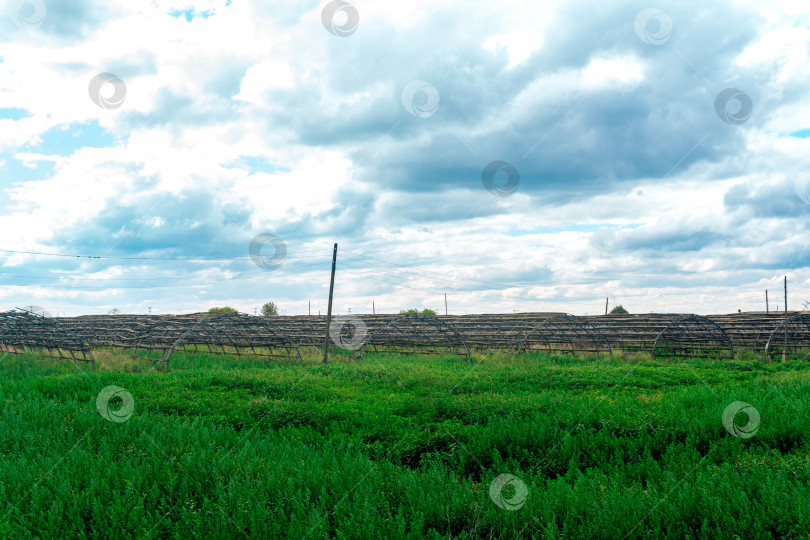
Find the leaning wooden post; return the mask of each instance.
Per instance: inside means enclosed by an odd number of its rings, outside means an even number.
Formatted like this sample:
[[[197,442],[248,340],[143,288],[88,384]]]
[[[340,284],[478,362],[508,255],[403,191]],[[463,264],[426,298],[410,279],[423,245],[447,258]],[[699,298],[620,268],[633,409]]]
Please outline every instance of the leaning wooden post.
[[[784,341],[783,362],[787,360],[788,337],[788,329],[787,325],[788,323],[787,300],[787,279],[785,275],[784,280],[784,306],[785,310],[784,321],[784,331],[785,329]]]
[[[322,363],[326,365],[328,358],[329,338],[330,340],[329,331],[331,319],[333,295],[334,289],[334,283],[336,264],[336,257],[338,244],[335,242],[333,250],[333,257],[332,262],[330,286],[328,303],[326,327],[325,333],[323,357]]]

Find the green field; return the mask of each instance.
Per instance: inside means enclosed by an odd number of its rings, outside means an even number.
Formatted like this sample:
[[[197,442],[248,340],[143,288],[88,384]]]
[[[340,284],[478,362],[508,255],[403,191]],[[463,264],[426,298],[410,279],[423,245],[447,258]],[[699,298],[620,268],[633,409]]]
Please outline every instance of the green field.
[[[362,363],[341,361],[322,367],[313,355],[303,365],[175,354],[170,374],[99,351],[95,373],[63,361],[7,354],[0,363],[0,392],[3,404],[0,432],[0,538],[681,538],[809,538],[810,521],[810,363],[801,362],[767,364],[756,358],[733,361],[701,360],[668,362],[641,356],[610,359],[533,354],[518,361],[509,356],[477,356],[473,365],[451,358],[367,356]],[[721,420],[727,405],[739,401],[750,403],[760,414],[759,430],[750,438],[731,435]],[[105,419],[96,407],[100,391],[114,384],[133,397],[134,413],[118,422]],[[511,483],[494,500],[489,490],[494,478],[512,473],[527,486],[525,496]],[[745,412],[734,418],[740,427],[747,421]]]

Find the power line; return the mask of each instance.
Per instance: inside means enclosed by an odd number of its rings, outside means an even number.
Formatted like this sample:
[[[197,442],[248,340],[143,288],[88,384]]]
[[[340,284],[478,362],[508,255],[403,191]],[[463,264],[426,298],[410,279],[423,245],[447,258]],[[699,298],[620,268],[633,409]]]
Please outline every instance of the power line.
[[[363,272],[369,269],[356,267],[347,263],[341,263],[345,267],[352,268],[359,271],[344,270],[353,274],[361,275],[365,278],[402,287],[408,290],[420,291],[438,295],[443,291],[449,289],[468,294],[495,293],[503,289],[471,290],[459,289],[448,287],[429,289],[407,285],[401,282],[394,282],[389,280],[376,278]],[[587,294],[574,294],[549,296],[540,298],[529,298],[518,292],[522,296],[514,296],[510,294],[504,294],[503,298],[508,301],[513,300],[517,302],[585,302],[592,301],[596,298],[601,298],[601,293]],[[676,303],[668,302],[666,298],[674,296],[694,296],[695,292],[675,292],[671,293],[623,293],[622,298],[633,298],[648,299],[646,303],[650,304],[649,299],[656,294],[660,295],[653,303],[673,306],[715,305],[718,301],[693,301],[686,303]],[[505,285],[514,289],[526,289],[533,286]],[[507,305],[507,302],[498,302],[494,303],[488,302],[487,305]],[[397,270],[380,267],[384,270],[396,271]],[[732,290],[727,292],[732,295]],[[734,298],[738,298],[737,293]]]
[[[7,253],[57,257],[72,258],[104,259],[111,260],[152,260],[175,261],[215,261],[238,260],[246,260],[251,258],[250,256],[230,257],[135,257],[113,256],[105,256],[66,254],[40,252],[0,249],[0,252]],[[295,253],[308,253],[326,251],[321,249],[315,250],[304,250]],[[287,254],[287,258],[295,257],[295,254],[291,255]]]
[[[0,274],[0,277],[9,278],[31,279],[58,280],[69,279],[87,281],[155,281],[178,280],[198,279],[202,276],[152,278],[95,278],[75,276],[50,277],[46,276],[35,276]],[[234,276],[249,275],[266,273],[266,271],[258,271],[256,272],[251,272],[234,274]]]
[[[339,263],[343,268],[347,267],[362,271],[369,271],[368,269],[354,266],[350,264],[343,262],[344,263]],[[466,292],[466,290],[452,287],[447,287],[443,286],[445,290],[446,289],[459,291]],[[375,272],[372,269],[371,272]]]
[[[489,281],[477,280],[473,278],[460,278],[447,274],[426,270],[420,270],[417,272],[422,273],[433,274],[439,276],[443,276],[450,279],[445,281],[458,281],[458,280],[484,284],[489,285],[493,284],[505,287],[512,287],[516,285],[507,284]],[[387,264],[403,268],[413,268],[413,266],[408,266],[361,254],[349,251],[344,252],[347,253],[374,260]],[[380,266],[364,261],[359,261],[356,259],[352,259],[359,262],[364,262],[376,266]],[[401,270],[407,272],[410,270]]]
[[[5,277],[13,278],[32,279],[57,280],[68,279],[87,281],[156,281],[177,280],[200,279],[206,276],[165,277],[157,278],[99,278],[75,276],[59,276],[55,277],[45,276],[38,276],[7,274],[0,274],[0,278]],[[285,273],[290,270],[312,267],[324,264],[324,260],[316,263],[296,265],[297,266],[286,266],[282,269],[276,270]],[[247,275],[267,274],[269,270],[260,270],[255,272],[243,272],[234,274],[232,277]]]
[[[489,286],[493,285],[503,287],[507,287],[516,286],[500,283],[477,280],[470,278],[460,278],[452,277],[448,278],[427,276],[434,280],[438,280],[459,285],[465,285],[465,283],[478,285],[481,284]],[[450,275],[424,270],[410,270],[402,269],[402,270],[391,268],[354,258],[350,257],[346,257],[351,261],[369,265],[386,270],[393,270],[400,272],[423,276],[426,274],[432,274],[436,276],[448,276]],[[396,263],[388,263],[392,264]]]
[[[101,287],[57,285],[25,284],[0,284],[6,287],[36,287],[52,289],[77,290],[99,290],[122,289],[148,289],[178,287],[201,287],[217,285],[226,285],[234,283],[240,283],[258,281],[263,278],[254,278],[242,280],[231,280],[203,283],[198,283],[162,285],[138,286],[107,286]],[[302,265],[298,267],[292,267],[296,269],[307,267],[320,266],[328,263],[324,261],[308,265]],[[298,273],[303,274],[314,271],[314,269],[301,272],[281,272],[282,274],[289,275]],[[270,272],[257,272],[258,273],[267,274]],[[184,278],[188,280],[194,278]],[[279,272],[275,270],[273,273]]]

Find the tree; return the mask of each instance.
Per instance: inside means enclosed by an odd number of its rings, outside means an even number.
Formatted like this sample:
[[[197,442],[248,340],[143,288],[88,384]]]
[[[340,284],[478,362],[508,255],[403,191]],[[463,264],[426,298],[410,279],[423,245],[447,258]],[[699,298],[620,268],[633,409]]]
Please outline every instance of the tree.
[[[610,312],[610,314],[627,314],[629,313],[622,305],[618,305],[613,308]]]
[[[410,309],[402,310],[398,313],[405,315],[417,315],[432,316],[436,316],[436,311],[426,308],[421,311],[415,308]]]
[[[262,316],[277,316],[279,312],[278,308],[275,303],[271,302],[267,302],[262,306],[261,310]]]
[[[233,308],[226,306],[224,307],[213,307],[209,308],[208,312],[217,313],[235,313],[238,311]]]
[[[120,314],[120,310],[118,308],[114,308],[107,312],[111,315],[116,315]]]

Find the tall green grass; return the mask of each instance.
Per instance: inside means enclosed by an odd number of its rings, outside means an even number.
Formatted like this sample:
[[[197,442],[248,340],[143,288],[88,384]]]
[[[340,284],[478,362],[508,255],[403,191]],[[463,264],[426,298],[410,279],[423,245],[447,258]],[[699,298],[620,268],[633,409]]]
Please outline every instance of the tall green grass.
[[[323,366],[317,353],[304,354],[304,363],[176,353],[170,373],[160,373],[147,361],[131,361],[111,351],[98,351],[96,373],[83,366],[23,355],[0,360],[0,395],[3,405],[0,429],[0,538],[625,538],[762,538],[807,537],[810,526],[810,444],[810,366],[803,362],[766,364],[756,359],[663,361],[640,355],[606,358],[531,353],[518,361],[507,355],[476,356],[472,365],[455,358],[367,355],[362,362],[342,358]],[[761,413],[761,425],[754,438],[740,439],[729,434],[720,420],[726,406],[735,401],[749,402]],[[121,424],[105,420],[95,408],[99,391],[112,384],[126,389],[134,397],[135,413]],[[522,508],[512,512],[496,506],[488,493],[491,481],[506,472],[524,481],[529,493]]]

